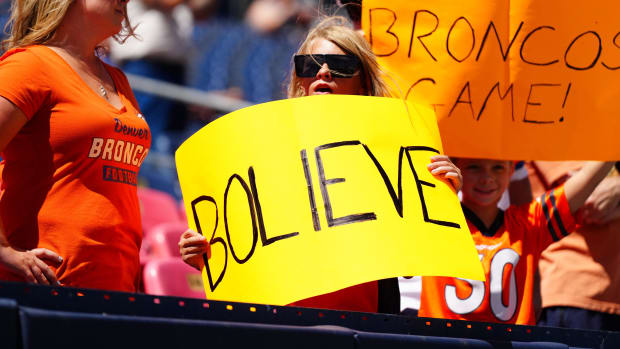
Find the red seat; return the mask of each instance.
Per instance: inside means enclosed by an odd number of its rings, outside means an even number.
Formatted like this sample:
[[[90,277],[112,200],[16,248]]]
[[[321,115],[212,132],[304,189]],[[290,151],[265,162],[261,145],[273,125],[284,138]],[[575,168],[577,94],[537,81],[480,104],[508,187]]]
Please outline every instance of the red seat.
[[[150,231],[146,232],[141,251],[141,255],[151,259],[155,258],[159,259],[163,258],[180,257],[178,243],[182,233],[188,229],[187,224],[180,222],[170,222],[168,223],[162,223],[155,226]]]
[[[166,259],[152,260],[145,265],[143,276],[144,290],[147,294],[197,298],[205,299],[205,292],[203,286],[201,273],[186,264],[179,258],[170,258]]]
[[[140,204],[143,231],[146,235],[155,226],[161,223],[176,222],[182,222],[178,212],[178,202],[170,195],[161,191],[149,188],[139,187],[137,192]]]
[[[178,210],[179,216],[183,221],[187,221],[187,216],[184,203],[185,202],[181,201],[178,206]]]

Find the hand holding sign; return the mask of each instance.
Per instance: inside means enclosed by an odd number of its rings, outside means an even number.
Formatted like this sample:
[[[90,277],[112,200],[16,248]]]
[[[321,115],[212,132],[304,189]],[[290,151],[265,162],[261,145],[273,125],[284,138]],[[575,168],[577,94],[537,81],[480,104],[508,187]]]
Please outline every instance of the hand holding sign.
[[[426,168],[430,158],[442,152],[433,112],[396,99],[372,97],[328,95],[293,99],[262,104],[234,112],[206,126],[182,145],[176,153],[177,168],[191,228],[205,236],[211,245],[212,255],[202,271],[208,299],[284,304],[369,281],[402,275],[447,275],[478,279],[482,277],[482,270],[457,198],[450,186],[434,178]]]
[[[443,179],[449,182],[457,193],[461,189],[463,181],[459,168],[457,168],[447,156],[443,155],[437,155],[430,158],[431,162],[427,167],[429,170],[436,178]]]
[[[204,266],[204,258],[210,258],[211,251],[210,250],[210,245],[206,238],[198,233],[190,229],[189,229],[181,235],[179,243],[179,251],[184,262],[201,271]]]

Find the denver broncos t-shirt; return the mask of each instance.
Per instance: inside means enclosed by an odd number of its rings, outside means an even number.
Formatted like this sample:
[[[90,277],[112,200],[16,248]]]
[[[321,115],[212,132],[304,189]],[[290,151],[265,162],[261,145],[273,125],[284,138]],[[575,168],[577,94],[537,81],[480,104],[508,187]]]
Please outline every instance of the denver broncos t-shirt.
[[[113,80],[123,106],[117,109],[91,89],[63,59],[48,47],[38,45],[10,50],[0,58],[0,95],[10,101],[24,113],[29,120],[3,151],[2,185],[0,195],[0,218],[9,242],[14,248],[29,249],[40,247],[50,249],[64,258],[60,267],[54,270],[61,284],[70,286],[135,292],[139,275],[139,252],[142,236],[139,204],[136,189],[138,171],[148,152],[151,140],[149,129],[139,110],[127,79],[121,71],[111,66],[104,65]],[[0,267],[0,280],[21,280],[18,276]]]

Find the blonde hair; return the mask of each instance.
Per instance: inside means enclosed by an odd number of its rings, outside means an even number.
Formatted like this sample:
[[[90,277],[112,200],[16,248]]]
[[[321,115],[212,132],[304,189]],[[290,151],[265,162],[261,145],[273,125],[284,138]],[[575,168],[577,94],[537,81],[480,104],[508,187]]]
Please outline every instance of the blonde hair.
[[[5,26],[5,30],[9,35],[7,39],[2,42],[2,49],[7,50],[17,47],[22,47],[35,44],[44,44],[51,40],[57,29],[63,20],[70,6],[74,0],[13,0],[11,7],[9,20]],[[118,41],[123,42],[129,37],[134,35],[133,28],[130,24],[126,14],[122,31],[113,37]]]
[[[298,50],[296,54],[309,54],[310,47],[314,40],[321,38],[332,42],[347,54],[356,56],[360,59],[362,67],[361,70],[361,80],[367,95],[372,96],[389,96],[389,91],[383,79],[381,71],[370,46],[363,36],[351,28],[350,23],[343,17],[336,16],[325,18],[310,31]],[[288,88],[288,98],[305,96],[305,92],[302,87],[300,79],[296,76],[294,66],[291,70],[291,76]]]

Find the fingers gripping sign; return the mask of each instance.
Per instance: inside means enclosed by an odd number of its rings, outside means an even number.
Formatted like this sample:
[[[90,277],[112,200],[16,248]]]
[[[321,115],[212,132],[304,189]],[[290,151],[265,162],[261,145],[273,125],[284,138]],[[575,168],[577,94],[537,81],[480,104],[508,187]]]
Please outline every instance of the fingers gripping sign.
[[[438,155],[430,158],[431,162],[428,166],[429,171],[435,176],[439,178],[448,180],[456,192],[460,191],[462,184],[462,176],[459,168],[454,165],[448,156],[442,155]]]
[[[188,228],[181,236],[178,244],[181,255],[184,262],[190,265],[198,270],[202,270],[204,266],[204,257],[209,258],[211,253],[210,245],[206,238],[198,233]]]

